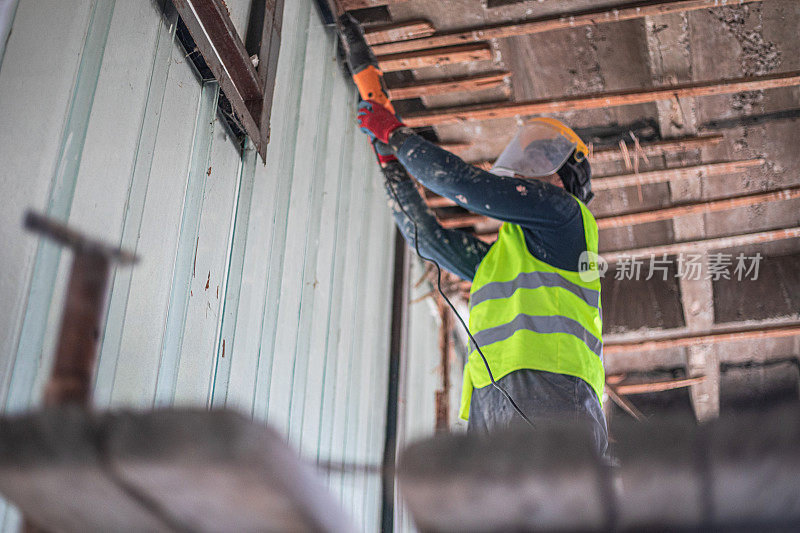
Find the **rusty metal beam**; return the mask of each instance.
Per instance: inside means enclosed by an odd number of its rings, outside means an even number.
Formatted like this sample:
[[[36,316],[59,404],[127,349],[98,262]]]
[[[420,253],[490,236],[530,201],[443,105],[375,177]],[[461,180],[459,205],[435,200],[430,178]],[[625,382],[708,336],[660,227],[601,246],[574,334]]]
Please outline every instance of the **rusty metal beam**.
[[[422,112],[404,117],[404,122],[410,127],[419,127],[455,123],[467,120],[485,120],[550,113],[621,106],[647,103],[678,98],[707,96],[800,85],[800,70],[764,76],[679,84],[668,87],[615,91],[583,95],[542,99],[523,102],[450,107]]]
[[[672,0],[657,2],[640,2],[570,13],[564,13],[525,21],[506,23],[436,34],[433,36],[400,43],[388,43],[375,48],[376,53],[393,53],[472,42],[490,39],[511,37],[616,22],[643,18],[647,16],[663,15],[717,7],[727,2],[717,0]],[[759,1],[761,0],[734,0],[726,3],[732,5]]]
[[[415,20],[376,26],[371,26],[364,29],[365,39],[369,45],[375,45],[390,42],[399,41],[428,36],[434,33],[434,28],[430,22],[426,20]]]
[[[654,209],[646,211],[597,219],[598,229],[605,229],[672,219],[676,217],[699,213],[715,212],[756,205],[762,203],[800,198],[800,187],[777,191],[746,195],[718,200],[698,202],[660,209]]]
[[[506,71],[492,72],[472,76],[468,76],[442,80],[426,81],[404,86],[386,89],[391,100],[400,100],[439,94],[484,90],[502,85],[513,73]]]
[[[749,245],[800,237],[800,227],[792,227],[783,229],[736,235],[724,237],[674,243],[664,245],[608,252],[602,253],[603,258],[610,263],[616,263],[622,256],[630,258],[669,255],[719,249],[734,248]]]
[[[704,334],[674,338],[628,343],[606,343],[603,348],[604,356],[613,355],[687,347],[697,345],[775,338],[791,337],[800,335],[800,325],[770,328],[749,329],[732,332]]]
[[[382,71],[387,72],[414,69],[460,63],[488,60],[492,58],[491,48],[488,42],[438,48],[413,52],[407,52],[377,56],[378,64]]]

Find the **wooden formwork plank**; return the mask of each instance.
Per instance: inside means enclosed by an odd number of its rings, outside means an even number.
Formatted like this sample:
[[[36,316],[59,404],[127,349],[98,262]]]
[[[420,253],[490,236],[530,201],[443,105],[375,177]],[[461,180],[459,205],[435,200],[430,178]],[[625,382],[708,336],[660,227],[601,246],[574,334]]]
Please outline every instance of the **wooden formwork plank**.
[[[646,185],[677,180],[713,176],[741,172],[751,167],[763,164],[764,160],[759,158],[749,160],[711,163],[666,169],[662,169],[645,172],[599,177],[592,180],[592,187],[595,191],[612,189],[636,185]],[[429,207],[434,208],[452,206],[456,203],[447,198],[439,196],[430,196],[426,198]]]
[[[386,89],[391,100],[399,100],[446,93],[477,91],[496,87],[503,84],[513,73],[506,71],[495,71],[477,75],[461,77],[443,80],[426,81],[404,86]]]
[[[622,257],[631,258],[670,255],[719,249],[734,248],[749,245],[800,237],[800,227],[789,228],[723,237],[674,243],[664,245],[606,252],[601,255],[608,263],[615,263]]]
[[[751,167],[764,164],[764,159],[757,158],[748,160],[712,163],[667,169],[662,169],[637,173],[595,178],[592,182],[592,189],[596,191],[613,189],[637,185],[645,185],[685,179],[697,178],[741,172]]]
[[[574,13],[566,13],[525,21],[499,24],[437,34],[429,37],[402,42],[389,43],[375,47],[375,53],[386,54],[459,44],[497,38],[504,38],[586,26],[630,20],[653,16],[713,8],[725,3],[718,0],[671,0],[644,4],[634,3],[611,8],[607,7]],[[761,0],[734,0],[730,4],[755,2]],[[342,3],[354,2],[358,0],[338,0]],[[359,0],[363,3],[369,0]]]
[[[438,48],[412,52],[407,52],[377,56],[378,64],[382,71],[387,72],[414,69],[460,63],[489,60],[493,57],[489,43],[476,43],[464,45]]]
[[[366,42],[370,45],[375,45],[389,42],[400,41],[432,35],[435,30],[431,23],[426,20],[413,20],[403,22],[369,27],[364,30]]]
[[[605,356],[620,354],[678,348],[696,345],[711,344],[723,342],[728,342],[775,338],[796,336],[800,335],[800,325],[780,327],[766,329],[757,327],[752,329],[723,333],[715,333],[639,342],[635,343],[605,344],[603,350]]]
[[[660,209],[656,209],[640,212],[597,219],[598,228],[603,229],[633,225],[672,219],[672,218],[691,214],[721,211],[756,205],[769,202],[800,198],[800,187],[783,190],[742,196],[717,200],[699,202]]]
[[[404,122],[410,127],[419,127],[455,123],[467,120],[487,120],[540,114],[641,104],[678,98],[709,96],[800,85],[800,71],[789,72],[764,76],[679,84],[668,87],[614,91],[582,95],[542,99],[523,102],[450,107],[422,112],[404,117]]]

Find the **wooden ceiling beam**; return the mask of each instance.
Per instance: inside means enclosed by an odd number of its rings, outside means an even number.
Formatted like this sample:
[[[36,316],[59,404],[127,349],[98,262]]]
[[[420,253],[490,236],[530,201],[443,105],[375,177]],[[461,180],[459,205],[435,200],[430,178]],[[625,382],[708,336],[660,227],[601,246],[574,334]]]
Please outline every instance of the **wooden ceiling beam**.
[[[717,200],[705,201],[692,203],[659,209],[653,209],[646,211],[601,218],[597,219],[598,229],[604,229],[641,224],[671,219],[677,217],[691,214],[723,211],[770,202],[800,198],[800,187],[764,193],[752,194]]]
[[[496,38],[505,38],[551,31],[581,27],[643,18],[647,16],[653,16],[684,12],[717,7],[725,3],[718,0],[670,0],[658,2],[640,2],[571,13],[565,13],[519,22],[506,23],[436,34],[429,37],[396,43],[389,43],[375,47],[375,52],[379,54],[394,53],[467,43]],[[761,0],[734,0],[728,4],[756,2]],[[339,0],[343,4],[348,0]],[[359,0],[349,0],[354,3]]]
[[[749,160],[726,162],[720,162],[665,169],[654,170],[645,172],[599,177],[592,179],[592,187],[593,191],[608,190],[636,185],[646,185],[684,179],[698,178],[742,172],[751,167],[764,164],[764,160],[759,158]],[[451,199],[432,194],[426,198],[429,207],[437,208],[457,205]]]
[[[749,329],[733,332],[704,334],[681,337],[630,343],[615,344],[611,343],[604,344],[603,350],[604,356],[687,347],[689,346],[751,340],[755,340],[796,336],[800,335],[800,325],[766,328],[756,326]]]
[[[596,218],[599,230],[660,221],[691,214],[723,211],[770,202],[800,198],[800,187],[796,187],[772,192],[752,194],[723,199],[698,202],[664,208],[607,217]],[[447,229],[461,229],[492,221],[492,218],[472,213],[464,214],[440,219],[440,224]]]
[[[425,81],[400,87],[386,89],[391,100],[400,100],[440,94],[462,92],[477,91],[496,87],[501,85],[513,74],[508,71],[494,71],[477,75],[461,77],[444,80]]]
[[[703,178],[711,176],[730,174],[744,171],[752,167],[762,165],[765,160],[761,158],[740,161],[720,162],[656,170],[612,176],[594,178],[591,183],[593,191],[609,190],[636,185],[646,185],[695,178]]]
[[[431,23],[426,20],[414,20],[404,22],[373,26],[368,27],[364,29],[365,39],[369,45],[375,45],[388,42],[400,41],[427,36],[433,34],[435,30]]]
[[[689,253],[740,247],[744,246],[800,237],[800,227],[789,228],[715,238],[673,243],[664,245],[606,252],[600,254],[609,263],[616,263],[621,257],[636,258],[653,256],[674,255],[682,253]]]
[[[404,122],[410,127],[420,127],[456,123],[468,120],[485,120],[570,111],[613,107],[648,103],[679,98],[709,96],[800,85],[800,70],[764,76],[679,84],[669,87],[664,87],[618,91],[544,99],[522,102],[449,107],[421,112],[404,117]]]
[[[492,59],[492,52],[489,43],[484,42],[471,44],[438,48],[420,51],[383,55],[377,57],[380,69],[385,72],[399,71],[452,64],[488,60]]]
[[[629,384],[622,383],[614,385],[616,392],[621,395],[647,394],[650,393],[667,391],[691,386],[705,381],[706,376],[698,376],[698,377],[652,382]]]
[[[670,139],[648,143],[644,143],[640,145],[641,149],[638,153],[647,157],[655,157],[713,146],[718,144],[724,139],[724,135],[707,135],[705,136],[691,137],[676,139]],[[625,156],[621,150],[617,147],[593,151],[590,158],[590,162],[595,163],[600,163],[624,161]],[[637,152],[633,146],[628,146],[629,153],[635,156]]]

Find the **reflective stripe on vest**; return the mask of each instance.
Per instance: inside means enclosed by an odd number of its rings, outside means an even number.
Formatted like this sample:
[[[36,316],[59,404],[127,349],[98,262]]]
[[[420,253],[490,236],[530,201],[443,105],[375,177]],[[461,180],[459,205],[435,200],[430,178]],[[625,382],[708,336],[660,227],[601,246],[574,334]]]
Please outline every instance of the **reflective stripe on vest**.
[[[514,370],[531,369],[576,376],[587,382],[601,400],[605,380],[602,356],[602,319],[599,276],[586,276],[575,270],[559,269],[531,255],[527,247],[521,226],[504,223],[495,242],[479,266],[473,281],[470,299],[470,331],[481,348],[497,381]],[[465,370],[460,416],[465,420],[468,416],[473,388],[480,388],[492,384],[479,353],[472,346]],[[594,218],[585,206],[576,199],[580,206],[587,251],[597,253],[598,231]],[[591,262],[589,274],[596,273],[596,264]]]
[[[575,336],[583,342],[602,362],[602,342],[585,328],[578,321],[562,316],[537,316],[525,314],[519,314],[512,321],[505,324],[473,333],[475,340],[481,347],[507,339],[519,330],[527,330],[541,334],[563,333]]]
[[[471,295],[470,304],[471,309],[484,301],[491,299],[507,298],[514,294],[519,288],[535,289],[539,287],[561,287],[571,292],[582,299],[592,307],[599,308],[600,300],[600,291],[586,288],[569,281],[556,272],[522,272],[515,279],[505,282],[490,282]]]

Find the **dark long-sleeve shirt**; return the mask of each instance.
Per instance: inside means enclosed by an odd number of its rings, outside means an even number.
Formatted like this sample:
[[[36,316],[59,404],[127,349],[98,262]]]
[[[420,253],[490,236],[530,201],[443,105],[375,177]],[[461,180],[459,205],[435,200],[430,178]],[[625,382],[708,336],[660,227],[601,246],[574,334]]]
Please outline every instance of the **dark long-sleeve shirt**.
[[[388,187],[393,187],[402,206],[416,220],[420,251],[426,256],[435,260],[448,270],[466,280],[472,280],[479,265],[490,246],[466,232],[442,228],[420,195],[413,181],[405,177],[405,170],[430,190],[473,212],[521,226],[528,249],[533,256],[555,267],[572,271],[578,271],[579,256],[586,248],[581,210],[576,199],[561,188],[543,181],[497,176],[466,163],[461,159],[412,133],[401,130],[391,135],[390,144],[395,151],[400,164],[392,163],[384,169]],[[387,190],[395,219],[406,240],[414,247],[414,227],[394,201],[391,190]]]

